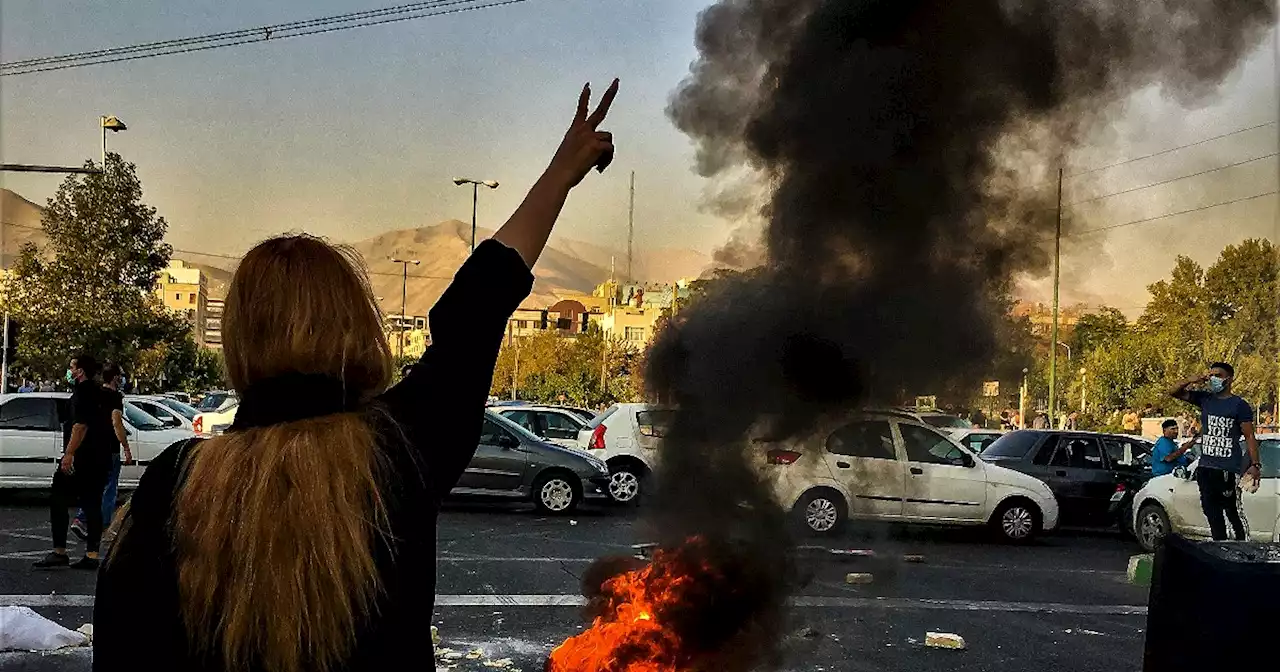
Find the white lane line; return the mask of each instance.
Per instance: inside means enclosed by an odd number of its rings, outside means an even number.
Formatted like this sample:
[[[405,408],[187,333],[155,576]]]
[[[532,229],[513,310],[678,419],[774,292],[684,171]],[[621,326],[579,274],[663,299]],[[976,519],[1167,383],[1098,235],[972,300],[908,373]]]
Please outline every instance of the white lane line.
[[[968,600],[899,598],[800,596],[789,600],[790,606],[804,608],[869,608],[899,610],[925,610],[1089,615],[1125,615],[1139,616],[1147,614],[1147,607],[1142,605],[1104,605]],[[585,598],[577,595],[555,594],[523,594],[501,595],[471,594],[448,594],[436,596],[436,607],[578,607],[586,604]],[[0,595],[0,606],[57,607],[93,607],[93,595],[56,595]]]
[[[43,557],[49,553],[49,549],[41,549],[43,550],[20,551],[0,554],[0,559],[16,559],[23,560]]]

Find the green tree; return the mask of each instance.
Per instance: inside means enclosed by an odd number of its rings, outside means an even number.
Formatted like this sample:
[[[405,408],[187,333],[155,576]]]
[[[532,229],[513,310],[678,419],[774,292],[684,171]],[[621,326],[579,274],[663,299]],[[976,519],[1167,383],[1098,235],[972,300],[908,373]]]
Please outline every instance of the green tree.
[[[17,352],[16,372],[31,378],[57,378],[75,352],[85,351],[132,367],[140,353],[161,343],[178,344],[189,337],[190,327],[178,316],[166,310],[152,291],[157,273],[166,266],[172,249],[162,241],[168,224],[142,201],[142,189],[133,164],[124,162],[118,154],[108,154],[106,172],[68,177],[49,201],[42,215],[42,226],[50,242],[43,254],[31,245],[25,245],[4,284],[5,307],[22,323],[23,332]]]
[[[505,400],[515,396],[524,400],[543,403],[558,403],[562,395],[566,403],[589,408],[621,401],[634,401],[641,398],[639,383],[641,353],[631,343],[618,339],[608,339],[600,329],[593,327],[585,333],[572,337],[563,337],[551,332],[543,332],[527,337],[517,338],[504,345],[500,353],[490,393]]]

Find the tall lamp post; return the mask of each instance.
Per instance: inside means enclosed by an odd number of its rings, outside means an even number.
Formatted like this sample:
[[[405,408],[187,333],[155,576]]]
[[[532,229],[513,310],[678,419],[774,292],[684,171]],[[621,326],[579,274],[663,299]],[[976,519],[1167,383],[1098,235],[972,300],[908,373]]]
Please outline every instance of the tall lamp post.
[[[407,318],[407,269],[409,265],[420,265],[420,260],[404,260],[392,257],[391,261],[402,265],[403,272],[402,285],[402,311],[400,324],[398,325],[399,339],[399,357],[403,360],[404,340],[404,332],[405,322]]]
[[[118,132],[127,130],[127,126],[115,116],[111,115],[104,115],[100,117],[101,133],[101,156],[102,162],[101,167],[105,174],[107,155],[107,131]]]
[[[472,236],[471,241],[471,250],[474,251],[476,244],[477,213],[478,195],[478,187],[482,185],[492,189],[498,188],[499,184],[496,180],[477,180],[470,178],[454,177],[453,182],[459,186],[469,184],[473,186]]]

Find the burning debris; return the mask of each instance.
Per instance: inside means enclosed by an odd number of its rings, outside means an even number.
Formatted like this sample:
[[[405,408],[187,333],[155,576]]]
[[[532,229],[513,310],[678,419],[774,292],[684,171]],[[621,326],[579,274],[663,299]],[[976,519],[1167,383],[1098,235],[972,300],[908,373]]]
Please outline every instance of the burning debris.
[[[701,13],[696,34],[700,56],[670,103],[668,115],[696,144],[699,173],[733,189],[745,173],[758,177],[759,194],[719,198],[720,205],[766,203],[759,211],[738,213],[764,220],[762,265],[722,279],[658,336],[648,358],[645,378],[653,394],[679,409],[665,432],[650,514],[660,549],[645,568],[610,558],[584,578],[585,593],[595,606],[593,626],[556,649],[547,665],[552,672],[734,672],[770,668],[777,661],[784,598],[793,587],[788,518],[762,479],[745,437],[762,428],[777,440],[799,435],[825,418],[866,402],[894,403],[905,390],[971,390],[994,362],[1010,286],[1017,276],[1047,271],[1055,223],[1041,191],[1023,188],[1055,171],[1062,156],[1082,135],[1103,124],[1124,97],[1152,84],[1190,101],[1209,92],[1261,38],[1274,19],[1272,0],[1021,0],[722,0]]]

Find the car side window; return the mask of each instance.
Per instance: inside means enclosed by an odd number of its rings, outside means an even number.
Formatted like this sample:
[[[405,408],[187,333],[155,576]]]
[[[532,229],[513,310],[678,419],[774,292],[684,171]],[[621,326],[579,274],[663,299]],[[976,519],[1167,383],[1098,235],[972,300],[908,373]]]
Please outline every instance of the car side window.
[[[671,411],[638,411],[636,414],[636,421],[640,434],[646,437],[660,438],[664,436],[665,431],[671,420]]]
[[[1032,462],[1038,465],[1050,465],[1053,461],[1058,444],[1057,440],[1051,438],[1044,441],[1038,450]],[[1066,458],[1064,453],[1063,462],[1060,466],[1066,466]]]
[[[541,414],[548,429],[553,429],[567,431],[573,431],[575,434],[581,427],[580,423],[574,423],[570,418],[563,414],[549,412]]]
[[[948,465],[962,465],[964,460],[964,453],[950,441],[935,431],[915,425],[898,424],[901,433],[908,461],[913,462]]]
[[[985,448],[996,441],[1000,437],[990,434],[972,434],[967,437],[966,442],[968,448],[975,454],[981,454]]]
[[[1070,444],[1072,448],[1070,466],[1074,468],[1087,469],[1106,469],[1106,463],[1102,455],[1102,449],[1096,438],[1073,438]]]
[[[0,407],[0,429],[51,431],[57,429],[56,416],[56,404],[52,399],[42,398],[20,397],[12,399]]]
[[[860,421],[845,426],[832,433],[826,441],[827,450],[832,453],[865,458],[897,460],[893,435],[888,421]]]
[[[1125,445],[1116,439],[1112,439],[1108,438],[1103,440],[1106,452],[1110,461],[1114,464],[1125,464]]]
[[[1259,455],[1261,463],[1261,478],[1280,478],[1280,441],[1272,440],[1266,440],[1259,443]]]
[[[536,433],[536,428],[533,423],[532,413],[523,410],[519,411],[509,411],[502,413],[503,416],[515,423],[527,429]]]
[[[1055,467],[1061,467],[1065,468],[1071,466],[1071,446],[1069,440],[1064,437],[1056,440],[1056,449],[1053,453],[1049,465]]]
[[[500,445],[503,436],[510,436],[512,435],[496,423],[486,417],[484,422],[480,440],[480,444],[495,445]]]

